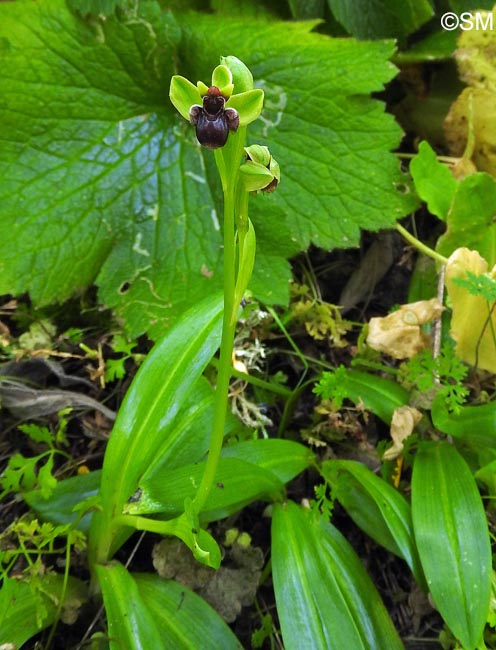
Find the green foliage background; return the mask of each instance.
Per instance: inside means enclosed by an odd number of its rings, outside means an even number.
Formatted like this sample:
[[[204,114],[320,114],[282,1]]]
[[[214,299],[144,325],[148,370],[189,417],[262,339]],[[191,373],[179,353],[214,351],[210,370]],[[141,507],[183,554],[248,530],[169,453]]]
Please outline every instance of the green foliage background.
[[[100,298],[124,321],[129,336],[147,332],[154,338],[189,305],[221,286],[221,201],[211,153],[197,146],[193,128],[176,116],[168,98],[169,77],[175,73],[205,81],[221,55],[234,54],[246,62],[266,96],[264,114],[251,131],[252,140],[269,146],[281,164],[283,177],[277,193],[253,201],[252,214],[258,237],[256,269],[251,288],[263,302],[284,304],[288,299],[289,258],[313,243],[326,249],[356,246],[361,228],[373,230],[388,227],[414,207],[415,200],[391,150],[398,146],[402,133],[381,102],[370,97],[396,74],[389,60],[395,46],[392,41],[363,42],[335,39],[312,32],[316,22],[295,23],[216,17],[193,12],[172,14],[153,0],[146,0],[106,18],[82,17],[60,0],[48,0],[34,5],[24,1],[2,5],[0,27],[0,122],[4,129],[0,145],[0,226],[4,235],[0,272],[0,292],[17,294],[28,291],[37,306],[63,300],[92,283],[98,284]]]

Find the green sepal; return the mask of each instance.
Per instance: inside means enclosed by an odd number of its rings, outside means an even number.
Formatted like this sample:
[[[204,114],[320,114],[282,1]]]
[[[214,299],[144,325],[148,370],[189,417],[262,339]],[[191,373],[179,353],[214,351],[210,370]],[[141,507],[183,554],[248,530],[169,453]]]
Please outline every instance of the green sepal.
[[[274,177],[268,169],[262,165],[251,161],[247,161],[240,167],[241,179],[245,191],[250,192],[255,192],[263,189],[271,183]]]
[[[221,64],[229,68],[229,69],[232,74],[232,79],[237,93],[244,93],[245,91],[249,91],[253,89],[253,77],[247,66],[235,56],[228,56],[226,57],[221,57]]]
[[[258,118],[263,108],[264,94],[260,88],[233,95],[230,98],[226,104],[226,108],[233,108],[238,111],[240,122],[240,127],[246,126]]]
[[[189,114],[190,108],[194,105],[202,105],[202,97],[198,88],[185,78],[178,75],[174,75],[171,80],[169,95],[172,103],[182,117],[189,121]]]

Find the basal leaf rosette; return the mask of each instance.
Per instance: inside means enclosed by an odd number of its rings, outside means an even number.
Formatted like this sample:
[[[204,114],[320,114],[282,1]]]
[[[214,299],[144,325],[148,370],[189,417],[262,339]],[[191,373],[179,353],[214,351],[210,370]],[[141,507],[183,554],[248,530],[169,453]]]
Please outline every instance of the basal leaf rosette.
[[[222,60],[230,65],[222,64],[214,69],[210,87],[201,81],[195,85],[187,79],[178,75],[172,77],[170,87],[170,98],[173,105],[184,118],[190,121],[190,111],[193,106],[203,106],[203,101],[211,88],[217,88],[220,94],[225,100],[225,109],[234,109],[239,115],[239,126],[246,126],[258,118],[262,110],[264,93],[261,89],[253,89],[253,80],[251,74],[244,64],[234,57],[226,57]]]

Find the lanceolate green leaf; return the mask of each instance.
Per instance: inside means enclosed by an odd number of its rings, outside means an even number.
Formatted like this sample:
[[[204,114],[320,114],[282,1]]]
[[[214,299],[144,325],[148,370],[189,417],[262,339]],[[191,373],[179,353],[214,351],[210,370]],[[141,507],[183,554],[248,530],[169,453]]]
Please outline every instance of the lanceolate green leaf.
[[[271,472],[237,459],[229,458],[220,460],[216,478],[216,484],[199,516],[202,521],[210,521],[228,516],[256,499],[280,497],[283,483]],[[137,514],[162,513],[169,518],[180,515],[184,508],[183,504],[186,498],[194,498],[204,471],[204,462],[196,465],[189,465],[144,479],[140,483],[140,498],[128,504],[124,507],[126,513]]]
[[[295,442],[276,439],[248,441],[226,447],[223,451],[216,477],[216,484],[200,514],[201,521],[211,521],[225,517],[239,510],[247,504],[257,499],[270,500],[280,497],[283,485],[305,469],[313,461],[313,454],[305,447]],[[161,465],[154,467],[153,471],[146,472],[139,484],[139,498],[125,506],[125,512],[135,514],[161,513],[168,518],[176,516],[182,512],[185,499],[194,497],[204,470],[204,462],[172,469]]]
[[[167,646],[158,627],[155,617],[142,600],[136,584],[132,577],[124,567],[117,563],[111,563],[104,566],[100,565],[96,566],[96,572],[102,592],[107,619],[110,650],[120,650],[124,648],[128,650],[166,650]]]
[[[274,195],[253,198],[251,212],[257,234],[257,259],[251,286],[264,301],[287,301],[290,269],[286,259],[312,243],[328,248],[358,244],[360,227],[375,229],[388,227],[414,207],[416,200],[390,151],[397,147],[402,133],[380,101],[370,99],[396,72],[388,61],[394,43],[359,43],[310,33],[313,24],[261,22],[195,13],[175,17],[152,0],[141,2],[128,12],[123,8],[113,16],[84,21],[61,0],[48,0],[35,4],[24,1],[0,4],[0,121],[4,135],[0,145],[0,220],[4,250],[0,264],[0,292],[9,293],[29,292],[38,305],[64,299],[94,281],[99,285],[101,299],[124,319],[131,336],[148,330],[155,339],[181,311],[221,285],[222,256],[219,188],[211,179],[212,151],[202,151],[195,141],[194,129],[174,113],[166,94],[174,71],[194,79],[207,79],[220,56],[233,51],[249,65],[266,98],[263,116],[250,126],[251,138],[267,144],[283,167],[283,180]],[[288,65],[288,52],[293,53],[295,65]],[[181,61],[182,70],[173,70],[173,62]]]
[[[103,467],[101,486],[101,499],[103,514],[94,517],[92,532],[92,545],[98,547],[99,558],[107,557],[113,534],[110,525],[112,520],[121,513],[124,505],[138,487],[138,480],[153,461],[164,440],[164,432],[171,431],[171,425],[185,400],[219,345],[223,303],[221,296],[212,296],[188,311],[166,334],[152,350],[138,372],[122,404],[107,447]]]
[[[485,404],[459,407],[456,413],[451,413],[447,410],[444,398],[440,397],[434,399],[431,413],[434,426],[444,433],[451,435],[472,446],[496,448],[496,402],[490,402]]]
[[[376,475],[365,466],[353,461],[331,460],[322,464],[322,475],[330,482],[333,493],[357,525],[377,542],[406,561],[420,586],[425,587],[425,581],[414,539],[410,505],[394,487]]]
[[[81,517],[79,512],[73,509],[87,499],[95,498],[99,491],[101,478],[101,470],[96,470],[87,474],[71,477],[62,481],[58,481],[49,499],[43,498],[40,490],[35,490],[25,493],[23,497],[29,506],[44,520],[60,525],[78,522],[77,528],[88,533],[92,514],[88,513]]]
[[[491,549],[486,517],[476,483],[468,466],[453,446],[446,442],[437,443],[429,442],[421,446],[415,460],[412,481],[412,512],[415,536],[419,553],[429,589],[436,605],[447,625],[466,650],[474,650],[481,640],[489,609],[491,565]]]
[[[157,576],[140,574],[131,575],[121,564],[113,563],[97,569],[102,588],[107,615],[111,650],[117,649],[136,650],[159,650],[163,648],[178,650],[192,650],[198,648],[206,650],[241,650],[241,646],[230,629],[219,616],[204,600],[182,585],[161,579]]]
[[[286,650],[299,650],[303,648],[324,648],[328,650],[342,650],[347,647],[356,650],[395,650],[403,647],[383,604],[372,582],[351,547],[337,529],[317,515],[289,501],[274,507],[272,531],[272,567],[277,609]]]
[[[356,404],[363,403],[365,407],[386,423],[390,424],[395,409],[409,403],[409,392],[396,382],[379,376],[341,366],[334,372],[324,372],[315,392],[321,395],[323,399],[333,398],[336,394],[341,398],[348,398]]]
[[[64,576],[57,574],[48,574],[43,577],[42,589],[37,588],[42,583],[38,581],[33,584],[13,578],[6,578],[3,582],[0,591],[0,644],[2,648],[19,648],[30,638],[53,623],[59,614],[59,606],[60,598],[64,591]],[[69,576],[65,590],[64,605],[77,610],[86,600],[88,596],[86,586],[78,580]]]

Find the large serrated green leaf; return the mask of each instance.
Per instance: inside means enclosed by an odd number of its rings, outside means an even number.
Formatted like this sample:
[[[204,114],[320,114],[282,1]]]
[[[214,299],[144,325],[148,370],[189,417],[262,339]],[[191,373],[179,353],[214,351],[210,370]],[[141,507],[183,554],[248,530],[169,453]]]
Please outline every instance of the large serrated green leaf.
[[[122,317],[131,336],[147,330],[154,338],[189,305],[221,285],[222,262],[219,185],[212,171],[212,154],[197,147],[191,126],[174,114],[166,94],[174,61],[179,61],[191,80],[208,79],[220,56],[233,51],[251,67],[267,98],[262,118],[253,124],[250,137],[268,144],[282,166],[282,181],[276,193],[252,200],[252,217],[257,233],[258,247],[252,286],[260,298],[269,302],[284,302],[288,297],[289,265],[285,259],[313,243],[327,248],[357,245],[360,227],[372,230],[388,227],[414,207],[415,200],[390,150],[397,147],[402,133],[379,101],[370,99],[396,71],[387,60],[393,49],[392,43],[359,43],[308,33],[313,25],[228,19],[193,13],[175,19],[152,0],[140,1],[137,11],[85,22],[69,11],[63,0],[49,0],[35,5],[23,1],[0,4],[0,122],[4,135],[0,145],[0,223],[5,251],[0,262],[0,291],[17,294],[28,290],[37,305],[63,299],[96,280],[102,300]],[[183,33],[182,50],[178,52],[180,18]]]
[[[189,650],[200,648],[207,650],[241,650],[241,646],[230,629],[207,603],[187,588],[171,581],[163,580],[154,575],[136,574],[132,575],[120,564],[112,563],[105,566],[97,566],[97,573],[102,589],[107,616],[111,650],[158,650],[162,649]]]
[[[43,577],[42,583],[38,580],[33,586],[29,582],[7,577],[3,582],[0,591],[0,644],[3,649],[19,648],[30,638],[53,623],[60,614],[59,606],[61,594],[64,594],[64,605],[77,610],[88,598],[87,588],[82,582],[69,576],[66,583],[63,575],[49,573]]]
[[[343,0],[328,0],[329,7],[338,21],[353,35],[362,38],[368,38],[403,37],[415,31],[432,17],[434,12],[429,0],[403,0],[399,2],[395,0],[376,0],[372,3],[368,0],[357,0],[350,2]]]
[[[415,460],[412,481],[412,513],[416,542],[429,589],[436,606],[450,629],[466,650],[472,650],[478,647],[488,615],[491,584],[491,547],[487,523],[481,498],[471,472],[464,460],[452,445],[446,442],[427,442],[421,446]]]
[[[323,463],[321,473],[330,482],[333,494],[340,502],[357,525],[378,543],[405,560],[420,586],[425,587],[425,581],[414,539],[410,505],[396,489],[361,464],[353,461],[339,460],[331,460]]]
[[[163,447],[167,435],[173,435],[172,424],[187,396],[198,380],[220,343],[223,303],[222,296],[213,296],[207,298],[182,316],[151,351],[140,368],[129,389],[119,411],[105,454],[101,484],[101,500],[103,513],[94,517],[91,538],[93,547],[99,547],[98,556],[102,557],[108,555],[113,535],[109,529],[111,521],[122,512],[124,505],[138,487],[138,481],[155,459],[156,455]]]
[[[303,648],[320,648],[328,650],[351,648],[355,650],[395,650],[403,647],[383,604],[372,582],[349,544],[336,528],[314,513],[304,509],[290,501],[274,507],[272,531],[272,565],[277,609],[286,650],[299,650]]]

